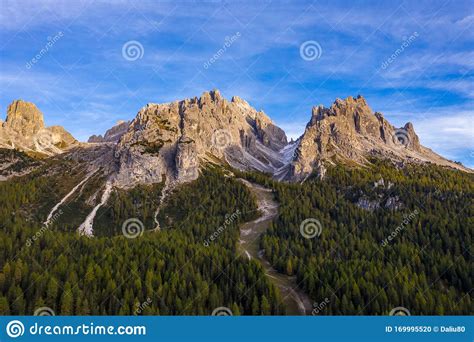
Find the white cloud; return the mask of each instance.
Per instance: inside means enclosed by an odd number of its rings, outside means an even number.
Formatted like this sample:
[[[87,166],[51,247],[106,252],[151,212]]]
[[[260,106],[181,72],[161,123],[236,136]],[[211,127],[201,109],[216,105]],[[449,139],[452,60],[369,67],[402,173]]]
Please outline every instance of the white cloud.
[[[295,140],[297,139],[304,133],[306,125],[310,118],[308,116],[308,120],[306,121],[285,122],[281,121],[282,122],[276,122],[276,125],[283,129],[287,135],[288,139],[292,139]]]
[[[416,131],[420,138],[420,140],[423,145],[431,148],[438,153],[448,158],[454,159],[458,159],[462,153],[467,150],[474,151],[474,111],[459,112],[454,115],[449,109],[442,115],[421,120],[417,119],[413,120]]]

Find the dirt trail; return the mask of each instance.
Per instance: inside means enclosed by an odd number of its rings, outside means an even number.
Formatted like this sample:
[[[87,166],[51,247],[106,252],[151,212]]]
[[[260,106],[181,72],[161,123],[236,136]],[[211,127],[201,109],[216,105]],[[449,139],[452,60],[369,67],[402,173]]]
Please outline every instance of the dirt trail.
[[[278,203],[275,201],[271,190],[245,180],[240,179],[249,189],[256,196],[259,210],[264,214],[257,219],[243,224],[240,229],[240,245],[244,254],[250,259],[255,259],[259,261],[264,268],[266,274],[276,286],[280,289],[286,309],[288,315],[304,315],[311,314],[312,308],[312,302],[308,296],[297,286],[296,278],[277,272],[263,256],[263,251],[260,250],[259,245],[260,237],[268,228],[273,219],[278,215]]]

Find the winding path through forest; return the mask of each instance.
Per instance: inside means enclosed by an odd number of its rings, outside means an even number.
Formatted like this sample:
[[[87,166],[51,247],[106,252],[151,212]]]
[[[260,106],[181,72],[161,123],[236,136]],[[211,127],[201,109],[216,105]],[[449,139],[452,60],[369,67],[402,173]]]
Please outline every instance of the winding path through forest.
[[[268,228],[273,219],[278,215],[279,204],[275,201],[271,190],[245,180],[240,179],[257,198],[258,208],[263,214],[262,216],[253,221],[247,222],[240,227],[240,243],[243,253],[250,259],[256,259],[264,268],[266,274],[275,285],[280,289],[286,309],[287,315],[300,315],[311,314],[312,308],[312,302],[308,296],[297,286],[296,277],[291,277],[281,273],[277,272],[263,256],[263,252],[259,248],[260,237]]]

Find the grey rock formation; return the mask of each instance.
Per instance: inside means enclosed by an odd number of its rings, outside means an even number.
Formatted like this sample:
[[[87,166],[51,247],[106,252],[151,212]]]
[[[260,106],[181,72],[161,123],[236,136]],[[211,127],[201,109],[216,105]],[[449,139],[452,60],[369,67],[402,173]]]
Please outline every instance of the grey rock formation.
[[[33,152],[45,155],[52,155],[61,153],[69,148],[78,144],[77,140],[62,127],[60,126],[45,127],[43,115],[39,109],[32,103],[19,100],[15,100],[8,106],[6,121],[1,123],[0,132],[0,148],[15,149],[27,152]]]
[[[380,112],[373,112],[363,97],[359,95],[357,98],[349,97],[345,100],[337,99],[329,109],[321,105],[313,108],[311,119],[307,125],[304,133],[298,140],[298,145],[295,152],[295,156],[288,167],[283,179],[296,180],[303,180],[323,163],[344,163],[353,165],[368,163],[368,157],[373,156],[404,162],[415,162],[419,163],[428,162],[434,163],[468,171],[469,170],[460,165],[447,160],[438,155],[429,149],[421,146],[412,124],[408,122],[403,128],[396,128],[387,121]]]
[[[120,120],[113,127],[106,131],[105,135],[104,136],[100,135],[92,135],[88,140],[89,143],[117,143],[120,139],[127,131],[129,127],[130,122],[126,121]]]
[[[263,112],[255,110],[245,101],[235,96],[230,102],[223,98],[218,90],[203,93],[200,98],[192,98],[165,104],[149,104],[141,109],[134,120],[130,123],[128,131],[123,135],[117,145],[116,156],[119,161],[119,170],[115,181],[122,186],[129,186],[138,182],[158,182],[165,178],[181,182],[192,180],[198,178],[200,165],[204,162],[228,163],[236,168],[248,170],[256,170],[272,173],[284,166],[284,161],[279,151],[287,145],[286,135]]]
[[[42,113],[38,109],[35,104],[19,100],[15,100],[8,106],[6,120],[3,127],[25,137],[34,135],[45,127]]]
[[[101,169],[116,186],[127,188],[139,183],[156,183],[164,180],[172,184],[195,180],[206,163],[227,164],[241,170],[253,170],[270,173],[278,180],[303,181],[312,173],[323,179],[328,165],[338,163],[353,165],[365,165],[372,156],[394,160],[399,166],[408,163],[434,163],[472,172],[461,165],[447,160],[421,145],[412,124],[408,123],[402,128],[393,127],[380,113],[372,111],[363,97],[338,99],[328,108],[321,105],[313,108],[311,117],[302,136],[295,141],[288,142],[284,131],[275,125],[266,114],[253,108],[244,100],[235,95],[230,102],[222,97],[218,90],[214,90],[193,98],[162,104],[149,104],[142,108],[131,122],[120,122],[106,132],[104,136],[91,137],[88,143],[80,144],[60,126],[45,127],[42,114],[34,104],[22,101],[15,101],[9,106],[6,121],[0,124],[0,147],[52,155],[68,151],[64,157],[82,161],[91,170]],[[362,198],[359,206],[371,208],[375,205]],[[399,204],[393,199],[388,206],[396,208]]]

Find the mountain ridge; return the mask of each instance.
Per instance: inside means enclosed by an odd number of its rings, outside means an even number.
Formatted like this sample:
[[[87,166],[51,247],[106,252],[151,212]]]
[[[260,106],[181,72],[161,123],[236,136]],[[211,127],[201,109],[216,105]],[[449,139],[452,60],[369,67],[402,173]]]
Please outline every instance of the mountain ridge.
[[[43,115],[34,104],[18,100],[9,105],[7,119],[0,128],[0,138],[11,140],[12,144],[3,143],[0,147],[42,152],[49,156],[60,154],[85,162],[91,170],[102,167],[116,186],[126,188],[142,183],[154,183],[164,181],[181,183],[196,179],[203,165],[208,162],[224,163],[240,170],[253,170],[272,174],[276,179],[284,181],[303,181],[314,172],[323,178],[327,164],[345,163],[363,166],[372,156],[391,160],[400,167],[405,163],[434,163],[468,172],[472,170],[444,158],[421,145],[413,126],[410,122],[399,128],[395,127],[379,112],[374,112],[361,95],[337,100],[328,108],[322,105],[314,106],[304,133],[295,141],[288,142],[285,132],[279,127],[262,111],[255,110],[248,102],[237,96],[233,96],[230,101],[224,98],[218,90],[212,90],[197,97],[160,104],[150,103],[141,108],[133,120],[119,122],[102,136],[92,136],[87,143],[80,143],[60,126],[45,127]],[[44,145],[38,146],[37,139],[38,132],[46,136]]]

